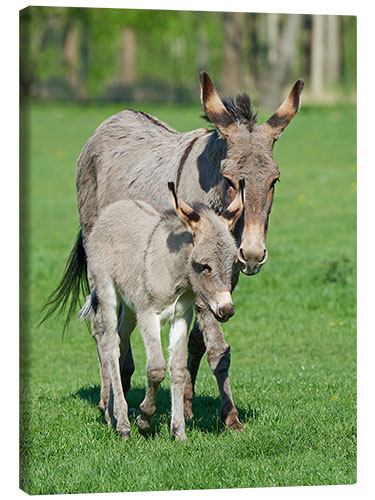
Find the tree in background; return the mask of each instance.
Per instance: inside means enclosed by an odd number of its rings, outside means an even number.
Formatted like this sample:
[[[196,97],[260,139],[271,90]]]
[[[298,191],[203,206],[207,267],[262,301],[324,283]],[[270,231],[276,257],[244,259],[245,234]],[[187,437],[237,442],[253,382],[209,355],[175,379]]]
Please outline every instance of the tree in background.
[[[330,15],[326,16],[327,26],[327,47],[326,70],[326,80],[327,84],[335,86],[339,83],[340,75],[340,16]]]
[[[272,109],[276,108],[282,101],[284,91],[284,87],[288,84],[292,76],[292,72],[293,64],[296,58],[298,36],[301,23],[301,15],[297,14],[293,15],[284,15],[282,21],[282,26],[278,29],[280,15],[276,14],[268,14],[269,23],[268,24],[268,54],[269,68],[266,74],[264,84],[264,91],[262,103],[265,108]]]
[[[136,37],[135,30],[130,27],[125,27],[122,32],[123,44],[122,74],[122,82],[126,85],[134,85],[136,81],[136,67],[135,63],[136,57]]]
[[[315,99],[323,94],[324,80],[324,15],[314,15],[312,23],[312,41],[311,72],[311,94]]]
[[[245,27],[245,13],[235,13],[227,12],[223,14],[224,36],[223,67],[223,71],[221,81],[223,91],[229,94],[237,91],[238,88],[242,86],[243,82],[242,78],[244,61],[243,52],[243,43]]]
[[[312,35],[311,58],[311,96],[315,101],[324,100],[330,97],[340,83],[340,60],[340,16],[329,15],[329,16],[317,15],[312,17]]]

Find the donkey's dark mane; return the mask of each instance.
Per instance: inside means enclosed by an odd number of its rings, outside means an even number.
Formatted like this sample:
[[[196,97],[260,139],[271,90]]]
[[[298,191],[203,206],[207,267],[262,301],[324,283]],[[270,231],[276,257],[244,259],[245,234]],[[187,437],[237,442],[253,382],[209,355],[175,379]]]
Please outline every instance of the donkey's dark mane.
[[[225,97],[221,99],[227,111],[234,121],[240,124],[244,124],[248,129],[250,133],[253,129],[253,128],[257,121],[257,112],[252,109],[250,96],[246,93],[238,95],[235,99],[232,97]],[[206,112],[201,116],[209,122],[212,123]]]

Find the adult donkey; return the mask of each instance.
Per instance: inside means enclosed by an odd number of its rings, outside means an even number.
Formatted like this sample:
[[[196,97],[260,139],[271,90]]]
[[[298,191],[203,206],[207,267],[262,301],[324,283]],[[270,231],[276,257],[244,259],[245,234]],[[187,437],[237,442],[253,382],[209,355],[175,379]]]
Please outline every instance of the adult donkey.
[[[248,276],[258,273],[268,257],[265,243],[275,184],[279,177],[279,170],[273,156],[273,145],[299,109],[303,80],[297,80],[288,97],[265,123],[258,125],[247,93],[235,98],[221,99],[207,73],[200,74],[202,104],[207,118],[215,126],[215,130],[203,128],[184,133],[179,133],[158,119],[140,111],[125,110],[105,120],[94,132],[85,145],[78,160],[76,178],[81,230],[67,266],[65,274],[50,303],[53,309],[67,302],[72,292],[71,313],[76,304],[85,269],[85,240],[91,231],[100,211],[108,204],[125,198],[143,199],[162,211],[173,207],[164,185],[167,180],[175,182],[178,195],[189,203],[204,202],[220,214],[231,203],[238,189],[240,179],[245,179],[245,209],[234,230],[238,251],[238,261],[233,278],[233,289],[237,282],[240,270]],[[200,304],[196,304],[196,320],[189,337],[188,348],[188,370],[185,391],[185,418],[192,418],[192,400],[197,372],[203,354],[207,350],[208,363],[217,380],[221,398],[221,418],[226,426],[236,429],[241,428],[237,410],[233,402],[228,375],[230,360],[230,348],[225,341],[221,327],[210,310]],[[134,365],[130,346],[121,369],[124,394],[128,392]]]

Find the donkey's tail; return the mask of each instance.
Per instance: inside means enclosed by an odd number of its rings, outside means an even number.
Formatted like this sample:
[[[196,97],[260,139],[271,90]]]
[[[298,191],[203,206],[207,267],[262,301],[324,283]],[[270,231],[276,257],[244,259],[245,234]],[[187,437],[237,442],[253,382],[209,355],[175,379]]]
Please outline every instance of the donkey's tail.
[[[63,330],[64,332],[77,309],[77,304],[80,305],[80,294],[86,295],[90,292],[87,274],[87,258],[83,243],[83,239],[82,230],[80,230],[73,248],[66,264],[63,276],[58,286],[47,299],[42,309],[46,313],[40,324],[41,324],[55,313],[59,318],[64,312],[68,308]]]

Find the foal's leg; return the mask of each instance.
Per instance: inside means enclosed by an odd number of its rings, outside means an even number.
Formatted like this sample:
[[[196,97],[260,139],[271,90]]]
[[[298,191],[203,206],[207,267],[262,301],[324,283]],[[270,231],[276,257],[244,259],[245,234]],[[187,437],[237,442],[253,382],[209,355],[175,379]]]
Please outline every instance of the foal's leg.
[[[137,322],[135,313],[127,306],[123,303],[121,303],[119,314],[119,322],[118,329],[120,337],[120,363],[121,377],[124,396],[127,397],[131,384],[130,380],[134,372],[134,362],[131,349],[130,340],[130,336],[135,327]]]
[[[170,326],[170,342],[169,349],[170,353],[169,368],[171,383],[171,405],[172,409],[171,428],[171,435],[181,440],[186,440],[185,430],[184,411],[184,390],[186,375],[186,346],[187,334],[190,324],[192,316],[192,308],[189,308],[184,317],[174,320]]]
[[[140,406],[141,414],[137,418],[137,424],[140,432],[148,432],[151,427],[152,416],[155,412],[156,408],[156,396],[160,383],[164,379],[166,370],[166,365],[162,350],[160,335],[160,321],[158,317],[155,313],[146,313],[138,314],[137,319],[145,346],[146,354],[146,365],[148,384],[145,397]]]
[[[196,323],[193,329],[197,328],[201,333],[207,353],[207,357],[210,368],[216,377],[221,398],[221,420],[227,426],[239,431],[242,427],[238,417],[238,411],[234,404],[230,386],[228,372],[230,364],[230,347],[225,341],[223,332],[220,325],[211,312],[202,302],[196,305]],[[189,384],[185,389],[185,411],[192,399],[194,392],[194,384],[200,360],[194,353],[189,351],[190,363],[188,366],[188,373],[191,367],[193,369],[188,376]]]
[[[92,323],[92,334],[95,339],[97,345],[97,349],[100,371],[101,380],[100,399],[98,406],[103,410],[106,411],[108,407],[110,392],[110,375],[108,371],[107,367],[103,362],[101,358],[100,347],[100,340],[102,333],[101,323],[99,318],[95,318]]]
[[[108,423],[111,423],[122,436],[126,440],[130,435],[130,423],[128,419],[128,407],[123,393],[119,366],[120,350],[119,346],[120,340],[117,330],[116,297],[114,287],[109,285],[103,289],[98,291],[100,299],[98,310],[93,323],[93,329],[95,329],[101,366],[110,376],[110,394],[108,403],[105,414]],[[100,327],[100,332],[96,330]]]
[[[94,319],[92,322],[92,335],[95,340],[97,345],[97,349],[100,371],[101,383],[100,396],[100,400],[98,405],[102,410],[106,411],[108,406],[110,393],[110,374],[106,366],[102,361],[100,352],[99,343],[102,333],[101,318],[96,314]],[[91,291],[95,289],[96,284],[89,267],[87,272]]]

